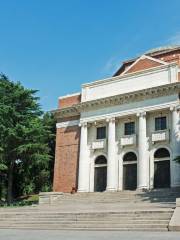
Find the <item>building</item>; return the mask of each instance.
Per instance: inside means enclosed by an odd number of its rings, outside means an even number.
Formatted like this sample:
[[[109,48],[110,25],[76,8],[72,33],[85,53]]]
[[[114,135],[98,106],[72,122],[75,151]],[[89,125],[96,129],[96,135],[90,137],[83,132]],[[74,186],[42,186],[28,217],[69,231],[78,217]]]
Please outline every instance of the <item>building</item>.
[[[57,121],[57,133],[55,166],[53,190],[56,192],[70,192],[75,189],[80,192],[111,191],[160,188],[180,186],[180,165],[174,161],[174,158],[180,154],[180,46],[170,46],[151,50],[140,57],[123,62],[122,66],[118,70],[113,77],[85,84],[83,84],[81,93],[59,97],[59,108],[54,111]]]

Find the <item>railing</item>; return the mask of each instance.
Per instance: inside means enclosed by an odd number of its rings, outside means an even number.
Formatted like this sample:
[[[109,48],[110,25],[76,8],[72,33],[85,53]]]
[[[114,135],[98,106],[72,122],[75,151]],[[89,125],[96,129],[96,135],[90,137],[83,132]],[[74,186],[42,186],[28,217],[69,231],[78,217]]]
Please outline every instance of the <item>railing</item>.
[[[129,146],[136,145],[136,134],[132,134],[134,135],[128,135],[121,137],[120,141],[120,145],[123,147],[124,146]]]
[[[160,142],[165,141],[169,141],[169,130],[159,130],[161,131],[156,131],[152,133],[152,138],[151,136],[152,143]]]
[[[106,139],[102,139],[100,140],[96,140],[92,142],[91,147],[92,150],[96,150],[105,149],[106,147]]]

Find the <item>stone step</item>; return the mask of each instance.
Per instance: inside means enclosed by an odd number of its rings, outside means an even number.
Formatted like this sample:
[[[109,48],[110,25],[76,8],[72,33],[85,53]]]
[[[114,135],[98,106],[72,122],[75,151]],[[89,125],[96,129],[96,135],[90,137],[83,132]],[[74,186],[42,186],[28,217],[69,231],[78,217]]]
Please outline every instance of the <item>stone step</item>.
[[[152,194],[148,193],[132,194],[121,194],[115,193],[117,194],[112,194],[106,195],[108,194],[100,195],[93,195],[79,196],[75,194],[65,195],[60,195],[59,198],[65,198],[63,199],[70,198],[82,199],[91,198],[108,198],[119,197],[126,198],[143,197],[153,196],[162,197],[160,196],[165,197],[165,196],[169,197],[174,196],[174,197],[178,195],[178,196],[180,195],[179,192],[177,193],[150,193]]]
[[[164,216],[115,216],[97,217],[90,217],[86,216],[82,217],[56,217],[50,216],[38,217],[34,217],[28,216],[30,217],[24,217],[24,216],[20,218],[18,217],[13,217],[7,218],[5,217],[1,218],[1,221],[11,221],[26,220],[31,221],[29,220],[35,221],[39,220],[48,219],[49,221],[54,220],[54,221],[67,220],[72,221],[70,220],[82,221],[80,220],[87,221],[92,220],[96,221],[105,220],[114,220],[118,221],[122,219],[124,220],[122,221],[131,220],[149,220],[147,221],[156,220],[165,220],[170,218],[172,216],[170,215],[166,215]]]
[[[116,212],[76,212],[72,213],[54,212],[39,212],[35,213],[31,212],[25,213],[21,212],[23,213],[1,213],[0,215],[1,219],[3,217],[22,217],[22,216],[26,217],[30,216],[35,217],[47,217],[45,216],[54,217],[103,217],[110,216],[114,217],[131,216],[156,216],[156,217],[161,215],[162,216],[170,216],[173,212],[173,210],[169,211],[144,211],[135,211],[131,210],[133,211],[125,211],[114,213]]]
[[[55,201],[59,203],[64,203],[66,204],[68,202],[74,203],[75,202],[84,202],[88,203],[97,202],[144,202],[142,201],[151,202],[155,201],[162,202],[170,202],[174,203],[176,199],[177,198],[171,198],[173,197],[169,198],[163,197],[159,198],[155,197],[157,198],[144,198],[140,199],[136,198],[128,199],[130,198],[114,198],[104,199],[106,198],[102,199],[59,199]]]
[[[70,224],[68,223],[52,224],[46,223],[48,224],[35,223],[37,224],[25,224],[27,223],[17,224],[18,223],[11,224],[7,223],[9,224],[1,224],[0,226],[1,228],[6,227],[10,228],[13,227],[22,228],[29,227],[33,229],[36,229],[37,227],[47,229],[59,229],[70,228],[68,229],[75,228],[81,228],[85,229],[96,228],[105,228],[103,229],[110,228],[128,228],[134,230],[139,228],[143,229],[144,228],[150,228],[153,230],[157,228],[159,229],[163,228],[167,228],[167,224],[146,224],[128,223],[130,224],[122,223],[112,223],[114,224],[108,223],[82,223],[74,223]]]
[[[112,213],[99,213],[95,212],[89,213],[52,213],[49,212],[45,213],[8,213],[0,214],[0,217],[15,217],[13,216],[19,217],[25,216],[24,217],[32,216],[36,217],[43,216],[49,216],[56,217],[54,216],[61,217],[69,217],[67,216],[73,217],[71,216],[78,217],[82,216],[89,217],[87,216],[97,217],[116,216],[122,217],[125,216],[144,216],[145,214],[146,218],[148,216],[154,216],[158,217],[159,215],[164,216],[169,216],[174,212],[172,211],[163,212],[159,211],[143,211],[139,212],[137,211],[133,212],[127,211],[128,212]]]
[[[82,218],[95,217],[93,218],[102,217],[127,217],[125,216],[134,217],[152,217],[156,217],[156,218],[160,216],[163,217],[168,217],[172,215],[172,212],[160,212],[162,213],[156,212],[152,212],[148,213],[144,212],[140,213],[136,212],[137,213],[126,212],[128,213],[110,214],[92,214],[94,213],[88,214],[90,213],[84,214],[48,214],[27,214],[0,214],[0,218],[12,218],[10,217],[20,218],[25,217],[23,218],[31,217],[35,218],[42,217],[62,217],[60,218],[67,217]]]
[[[169,221],[170,220],[136,220],[131,220],[133,219],[126,220],[122,219],[117,221],[109,219],[109,220],[88,220],[69,220],[63,219],[65,220],[59,220],[55,221],[53,220],[46,219],[37,221],[29,220],[23,221],[25,220],[17,221],[1,221],[1,227],[4,223],[4,225],[23,225],[21,224],[27,225],[46,224],[66,224],[70,225],[75,224],[81,224],[79,225],[88,224],[108,224],[112,225],[113,224],[150,224],[163,224],[168,225]]]
[[[125,196],[127,195],[122,196],[118,195],[106,196],[92,196],[82,197],[78,197],[74,195],[70,196],[62,196],[57,199],[60,200],[78,200],[82,201],[87,200],[105,200],[109,199],[114,200],[112,199],[130,200],[134,200],[134,199],[138,200],[149,199],[153,198],[160,199],[164,198],[167,199],[173,199],[179,197],[180,197],[180,194],[172,194],[166,195],[168,194],[160,195],[155,194],[153,195],[135,195]]]
[[[0,225],[0,229],[21,229],[38,230],[62,230],[79,231],[87,230],[90,231],[132,231],[132,229],[131,227],[108,227],[104,228],[100,227],[84,228],[85,227],[79,228],[81,227],[71,228],[73,227],[69,228],[70,227],[66,228],[64,227],[59,229],[57,228],[46,226],[42,225],[44,226],[38,226],[34,227],[30,226],[20,226],[22,227],[17,226],[13,227],[15,226],[8,227],[10,226],[5,226],[1,227]],[[166,227],[162,228],[164,227],[154,229],[146,227],[147,228],[137,228],[133,229],[134,231],[138,231],[143,232],[141,231],[152,232],[167,232],[168,230],[168,228]]]
[[[50,229],[87,230],[115,230],[128,231],[132,230],[137,231],[168,231],[168,225],[174,211],[172,208],[175,206],[175,199],[180,193],[174,190],[165,189],[163,190],[156,190],[149,192],[128,191],[112,193],[87,193],[67,194],[59,195],[59,198],[54,205],[49,205],[29,207],[0,209],[0,228],[33,229]]]

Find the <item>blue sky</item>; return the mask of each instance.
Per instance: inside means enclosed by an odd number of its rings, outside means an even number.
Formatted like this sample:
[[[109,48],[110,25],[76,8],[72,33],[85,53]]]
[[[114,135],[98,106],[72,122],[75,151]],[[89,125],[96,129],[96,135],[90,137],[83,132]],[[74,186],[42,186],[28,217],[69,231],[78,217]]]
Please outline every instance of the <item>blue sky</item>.
[[[57,108],[57,101],[59,96],[80,91],[81,84],[95,80],[105,78],[111,76],[120,65],[123,60],[137,56],[149,49],[163,45],[176,44],[180,44],[180,13],[179,15],[180,4],[180,0],[88,0],[33,0],[29,1],[21,0],[0,0],[0,72],[7,74],[11,80],[23,82],[21,83],[29,88],[38,89],[41,100],[42,107],[45,111]]]

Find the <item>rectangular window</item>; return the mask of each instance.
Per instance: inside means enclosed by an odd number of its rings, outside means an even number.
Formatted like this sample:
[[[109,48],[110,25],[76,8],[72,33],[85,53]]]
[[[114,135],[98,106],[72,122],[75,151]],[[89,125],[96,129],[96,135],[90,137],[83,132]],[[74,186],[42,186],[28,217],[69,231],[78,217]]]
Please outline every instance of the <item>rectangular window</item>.
[[[158,117],[156,118],[155,119],[155,131],[164,130],[167,128],[167,124],[166,117]]]
[[[106,137],[106,127],[98,127],[97,130],[97,139],[105,139]]]
[[[124,129],[125,130],[124,133],[126,135],[131,135],[135,134],[135,122],[127,122],[126,124],[125,122]]]

